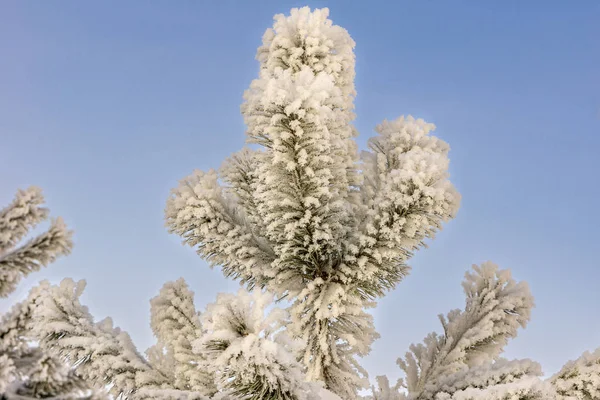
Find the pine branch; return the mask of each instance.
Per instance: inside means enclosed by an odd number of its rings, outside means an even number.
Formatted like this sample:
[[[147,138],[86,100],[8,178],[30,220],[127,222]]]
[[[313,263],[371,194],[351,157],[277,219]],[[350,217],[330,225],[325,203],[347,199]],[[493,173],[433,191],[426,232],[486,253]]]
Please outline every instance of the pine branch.
[[[491,362],[497,358],[509,339],[515,337],[519,327],[525,327],[530,317],[533,299],[525,282],[518,283],[512,279],[509,270],[499,270],[495,264],[487,262],[479,266],[473,265],[473,272],[466,272],[463,288],[467,297],[465,311],[455,310],[448,313],[447,318],[440,316],[444,331],[444,335],[431,334],[426,337],[423,344],[412,345],[404,360],[398,359],[398,365],[406,372],[407,387],[413,399],[420,400],[429,398],[428,393],[438,393],[442,379],[450,374]]]
[[[364,180],[360,188],[361,202],[358,207],[357,217],[360,221],[357,237],[353,240],[357,248],[352,257],[364,273],[362,279],[366,281],[363,285],[374,287],[374,295],[380,296],[397,284],[408,272],[406,262],[419,247],[423,246],[426,238],[433,238],[436,232],[441,229],[442,223],[454,218],[460,204],[460,196],[448,179],[448,157],[449,146],[441,140],[428,134],[436,127],[420,119],[416,120],[410,116],[391,121],[385,121],[376,128],[378,136],[369,139],[370,152],[365,151],[362,155],[362,169]]]
[[[31,291],[30,295],[25,301],[18,303],[2,316],[0,323],[0,391],[3,397],[14,399],[36,398],[81,400],[91,398],[102,399],[102,392],[91,391],[74,372],[31,343],[33,338],[30,330],[33,326],[32,315],[36,300],[45,286],[41,286]],[[19,190],[14,201],[7,207],[0,211],[0,297],[4,297],[14,291],[18,283],[22,278],[54,261],[58,256],[68,254],[72,246],[71,235],[60,218],[55,220],[46,232],[30,240],[20,247],[16,247],[34,226],[48,217],[48,210],[40,206],[44,201],[40,188],[32,187],[26,190]]]
[[[560,371],[553,376],[549,380],[555,388],[558,394],[558,400],[577,399],[593,399],[600,398],[600,347],[592,352],[584,352],[577,360],[567,362]]]
[[[184,238],[184,242],[192,247],[196,247],[198,253],[213,265],[220,265],[225,275],[235,278],[247,283],[251,288],[255,285],[264,285],[268,277],[260,272],[273,261],[274,256],[267,244],[257,239],[240,214],[235,211],[230,202],[225,196],[221,186],[217,183],[218,178],[217,173],[211,170],[207,174],[197,170],[192,175],[181,181],[180,186],[172,191],[172,195],[167,202],[166,215],[167,225],[171,233],[176,233]]]
[[[25,237],[31,228],[47,218],[49,212],[47,208],[40,207],[44,202],[41,189],[36,187],[31,187],[25,190],[18,190],[14,200],[10,205],[0,211],[0,255],[15,246],[19,241]]]
[[[379,388],[371,387],[372,395],[368,400],[407,400],[406,395],[399,390],[404,386],[402,380],[398,380],[396,384],[392,387],[390,386],[388,378],[385,376],[378,376],[376,379]]]
[[[296,359],[297,344],[290,340],[282,331],[286,318],[284,311],[276,308],[266,314],[266,310],[271,304],[273,297],[259,291],[249,293],[241,289],[237,295],[227,294],[219,294],[215,303],[209,305],[202,317],[203,326],[206,331],[203,337],[195,342],[194,349],[205,361],[203,367],[214,373],[219,390],[245,399],[260,400],[280,399],[287,400],[308,400],[311,393],[311,387],[305,383],[301,365]]]
[[[55,261],[57,257],[70,253],[72,246],[71,237],[72,233],[68,231],[61,218],[57,218],[52,224],[48,231],[32,239],[20,247],[10,252],[0,255],[0,297],[5,297],[9,294],[14,291],[19,281],[24,277]]]
[[[49,286],[40,296],[33,313],[36,322],[33,329],[43,349],[58,355],[63,361],[77,368],[78,375],[100,387],[111,385],[110,393],[116,396],[129,396],[141,388],[161,388],[169,383],[166,377],[154,369],[150,365],[137,351],[126,333],[117,328],[112,328],[112,321],[108,318],[95,324],[86,307],[80,305],[79,298],[85,286],[85,281],[74,282],[70,279],[65,279],[57,286]]]
[[[165,357],[169,359],[168,364],[172,369],[168,371],[171,375],[173,387],[182,390],[188,390],[200,393],[204,395],[213,395],[217,392],[214,383],[214,376],[199,367],[201,360],[192,350],[192,343],[202,337],[202,327],[193,302],[193,293],[182,278],[174,282],[167,282],[160,291],[159,295],[151,300],[151,326],[155,336],[157,337],[160,354],[164,354],[161,350],[166,349]]]
[[[472,387],[455,392],[452,396],[446,393],[442,393],[436,396],[434,400],[548,400],[555,399],[555,393],[551,386],[537,377],[527,377],[508,383],[502,383],[481,388],[474,388]]]
[[[537,363],[527,359],[523,360],[512,360],[498,359],[497,361],[480,365],[475,367],[462,369],[455,373],[441,377],[435,387],[433,386],[426,388],[422,395],[425,398],[433,398],[442,394],[453,395],[458,392],[467,390],[469,388],[482,390],[495,385],[512,383],[523,379],[542,376],[541,366]]]

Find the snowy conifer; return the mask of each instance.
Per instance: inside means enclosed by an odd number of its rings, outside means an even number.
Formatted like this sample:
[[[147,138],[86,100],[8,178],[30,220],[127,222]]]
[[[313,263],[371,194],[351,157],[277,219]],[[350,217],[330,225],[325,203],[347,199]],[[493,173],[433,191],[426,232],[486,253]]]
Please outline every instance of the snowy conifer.
[[[358,363],[357,356],[367,355],[376,336],[371,316],[365,311],[376,298],[395,286],[408,272],[406,262],[412,253],[455,215],[460,198],[448,180],[448,145],[429,134],[435,126],[410,117],[385,122],[377,128],[378,135],[369,142],[369,149],[360,158],[354,138],[354,43],[346,31],[328,21],[328,9],[313,11],[293,8],[290,16],[276,15],[274,28],[266,31],[257,56],[260,63],[259,78],[251,83],[241,109],[247,125],[247,142],[260,148],[245,149],[231,157],[218,171],[196,172],[182,181],[168,201],[166,215],[169,230],[180,235],[213,265],[220,266],[225,274],[247,284],[249,288],[258,286],[290,300],[291,332],[305,343],[303,358],[309,380],[325,382],[327,387],[344,398],[353,398],[359,389],[367,386],[366,373]]]
[[[247,147],[231,156],[218,170],[197,171],[181,181],[167,201],[166,225],[211,264],[247,286],[236,295],[222,293],[203,315],[195,311],[193,295],[183,280],[167,283],[151,302],[151,326],[158,342],[141,355],[125,332],[113,327],[110,318],[96,323],[79,299],[85,283],[66,279],[58,287],[43,283],[31,293],[35,301],[22,305],[37,323],[32,327],[44,350],[55,352],[83,378],[100,387],[108,384],[111,393],[119,398],[153,400],[355,400],[360,389],[368,386],[367,375],[358,362],[378,336],[368,309],[408,273],[407,259],[457,213],[460,197],[448,179],[448,144],[431,135],[434,125],[409,116],[381,123],[360,156],[354,138],[354,43],[346,31],[328,21],[328,10],[293,9],[290,16],[276,15],[274,28],[266,31],[257,55],[260,65],[259,76],[245,93],[242,111],[247,127]],[[598,350],[570,363],[550,380],[543,380],[540,365],[530,360],[509,361],[499,357],[504,347],[529,320],[533,299],[525,282],[517,283],[507,271],[487,262],[467,273],[463,285],[467,299],[465,310],[453,310],[441,318],[444,334],[429,333],[422,344],[412,345],[405,358],[398,361],[406,376],[392,387],[386,377],[378,377],[370,400],[586,400],[599,398],[600,375]],[[0,351],[0,379],[15,373],[19,365]],[[44,390],[44,367],[53,363],[40,362],[36,380]],[[272,307],[273,296],[290,306],[285,310]],[[2,236],[3,243],[14,244]]]
[[[32,313],[39,291],[34,290],[28,299],[13,306],[11,310],[3,315],[0,320],[0,395],[7,399],[75,399],[102,398],[101,392],[91,394],[88,386],[74,371],[54,357],[32,344],[34,338],[31,333],[32,323]],[[60,219],[53,220],[48,230],[19,246],[20,242],[24,239],[33,227],[48,218],[49,210],[41,206],[44,202],[41,190],[35,187],[31,187],[25,190],[19,190],[12,203],[0,211],[0,297],[5,297],[16,289],[17,284],[22,278],[54,261],[59,256],[68,254],[72,248],[71,233]]]

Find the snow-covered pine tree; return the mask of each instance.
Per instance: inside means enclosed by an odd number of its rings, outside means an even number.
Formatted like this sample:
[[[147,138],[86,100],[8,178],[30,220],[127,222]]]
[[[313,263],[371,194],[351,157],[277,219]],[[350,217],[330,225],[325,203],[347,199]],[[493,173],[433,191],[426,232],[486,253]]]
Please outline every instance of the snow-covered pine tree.
[[[369,140],[369,149],[359,156],[354,139],[354,43],[347,31],[330,22],[327,9],[311,11],[307,8],[291,10],[291,16],[276,15],[273,29],[267,29],[257,56],[260,63],[259,77],[246,93],[242,110],[247,126],[247,142],[255,147],[244,149],[227,160],[218,171],[196,172],[184,179],[168,200],[166,214],[169,230],[180,235],[214,266],[220,266],[225,275],[239,280],[251,288],[264,288],[290,301],[291,332],[305,343],[303,358],[309,380],[325,382],[328,388],[346,399],[354,398],[360,388],[368,387],[365,373],[356,358],[367,354],[377,334],[367,308],[408,273],[407,261],[413,252],[455,215],[460,197],[448,179],[448,145],[430,134],[434,125],[409,117],[384,122],[376,128],[378,135]]]
[[[11,310],[3,315],[0,320],[0,399],[84,399],[101,398],[101,393],[91,393],[83,380],[64,364],[32,344],[33,337],[30,332],[32,321],[32,310],[39,291],[32,291],[31,296],[26,300],[13,306]],[[57,257],[68,254],[72,248],[71,233],[60,219],[53,220],[48,230],[19,246],[20,242],[24,239],[33,227],[48,218],[49,210],[41,206],[44,202],[41,190],[35,187],[31,187],[25,190],[19,190],[12,203],[0,211],[0,297],[5,297],[15,290],[19,281],[24,277],[54,261]]]
[[[248,143],[253,146],[233,155],[218,171],[197,172],[182,181],[167,202],[166,216],[169,229],[178,234],[212,264],[246,285],[253,293],[242,290],[236,295],[222,295],[201,315],[194,310],[193,295],[182,280],[167,283],[151,303],[151,325],[158,343],[141,356],[126,333],[112,326],[110,319],[96,323],[79,300],[84,284],[66,280],[56,287],[45,283],[31,292],[35,302],[27,303],[41,347],[59,353],[85,379],[108,387],[118,399],[205,400],[287,399],[292,400],[340,400],[338,396],[318,385],[322,383],[346,400],[358,399],[357,390],[366,386],[365,374],[356,358],[367,353],[376,335],[367,308],[408,273],[407,259],[456,212],[460,198],[448,180],[448,145],[431,135],[433,125],[408,117],[382,123],[360,158],[353,140],[354,44],[346,31],[327,20],[328,11],[294,9],[289,17],[276,16],[274,29],[266,31],[259,53],[260,75],[247,92],[242,110],[248,126]],[[398,362],[407,376],[392,387],[386,377],[378,377],[371,400],[472,400],[597,399],[600,385],[600,349],[566,365],[554,378],[542,381],[540,365],[528,360],[507,361],[499,357],[504,346],[529,319],[533,300],[527,287],[488,262],[468,273],[463,285],[467,298],[466,307],[441,317],[444,335],[431,334]],[[290,302],[288,310],[270,310],[270,297],[262,289]],[[14,366],[1,354],[8,369],[0,370],[0,378]]]

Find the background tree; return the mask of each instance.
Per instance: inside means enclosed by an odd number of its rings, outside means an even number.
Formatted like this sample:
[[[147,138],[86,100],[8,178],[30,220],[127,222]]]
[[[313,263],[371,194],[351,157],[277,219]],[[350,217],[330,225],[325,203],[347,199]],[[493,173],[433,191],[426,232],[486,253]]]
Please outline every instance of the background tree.
[[[170,231],[178,234],[212,265],[221,267],[225,275],[239,280],[251,288],[260,287],[290,301],[291,331],[305,343],[303,358],[309,380],[325,382],[326,386],[344,398],[355,398],[358,389],[367,387],[366,372],[360,367],[357,357],[366,355],[376,335],[371,316],[364,310],[374,305],[373,301],[397,284],[408,272],[407,261],[413,252],[455,215],[460,198],[448,179],[448,145],[429,134],[435,126],[410,117],[385,122],[376,128],[378,135],[369,141],[369,150],[359,156],[354,138],[354,43],[346,31],[327,19],[328,10],[293,9],[290,16],[276,15],[274,27],[265,33],[257,55],[260,65],[259,77],[246,93],[242,110],[247,126],[247,143],[256,147],[245,149],[234,155],[217,171],[197,172],[182,181],[167,203],[166,216]]]
[[[101,393],[90,393],[88,386],[72,369],[32,344],[33,337],[30,331],[32,324],[32,313],[39,290],[34,290],[28,299],[16,305],[0,319],[0,396],[7,399],[45,398],[78,399],[101,398]],[[19,246],[20,242],[24,239],[33,227],[48,218],[49,210],[41,206],[44,202],[41,190],[35,187],[31,187],[25,190],[19,190],[11,204],[0,211],[0,297],[5,297],[15,290],[19,281],[24,277],[54,261],[57,257],[68,254],[72,247],[71,233],[60,219],[53,220],[48,230]]]

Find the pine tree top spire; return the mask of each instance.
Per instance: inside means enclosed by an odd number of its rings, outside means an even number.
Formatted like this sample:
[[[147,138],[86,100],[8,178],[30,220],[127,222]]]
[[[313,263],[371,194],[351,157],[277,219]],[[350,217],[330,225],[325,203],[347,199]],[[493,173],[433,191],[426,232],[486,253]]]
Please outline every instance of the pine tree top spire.
[[[249,288],[260,287],[291,300],[292,331],[307,344],[303,358],[310,379],[325,382],[328,387],[343,397],[350,398],[368,383],[356,357],[368,353],[371,343],[377,336],[372,326],[372,319],[365,311],[375,299],[394,287],[408,272],[407,262],[411,255],[457,213],[460,197],[448,179],[448,145],[430,134],[434,127],[422,120],[409,117],[383,122],[376,130],[378,135],[369,141],[369,148],[360,155],[354,138],[357,133],[352,123],[354,116],[354,42],[346,30],[331,23],[328,9],[312,10],[307,7],[292,10],[289,16],[277,15],[273,28],[267,30],[257,54],[260,65],[259,76],[245,93],[242,111],[247,127],[247,143],[260,146],[234,154],[219,170],[198,171],[181,182],[167,202],[166,219],[169,230],[180,235],[214,266],[220,266],[225,274],[247,284]]]

